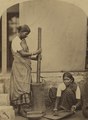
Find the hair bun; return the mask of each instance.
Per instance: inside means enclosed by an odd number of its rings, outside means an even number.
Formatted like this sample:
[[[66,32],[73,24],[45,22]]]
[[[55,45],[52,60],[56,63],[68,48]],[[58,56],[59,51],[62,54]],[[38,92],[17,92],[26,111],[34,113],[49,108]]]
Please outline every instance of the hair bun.
[[[18,32],[26,32],[30,33],[31,31],[28,25],[24,24],[24,25],[17,27]]]

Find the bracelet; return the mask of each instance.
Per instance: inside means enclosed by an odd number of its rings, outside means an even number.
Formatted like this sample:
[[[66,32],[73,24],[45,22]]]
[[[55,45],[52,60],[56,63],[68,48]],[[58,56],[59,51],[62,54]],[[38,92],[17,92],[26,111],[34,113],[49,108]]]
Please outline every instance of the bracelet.
[[[75,109],[78,107],[75,105],[71,106]]]
[[[57,111],[57,108],[55,108],[54,111]]]

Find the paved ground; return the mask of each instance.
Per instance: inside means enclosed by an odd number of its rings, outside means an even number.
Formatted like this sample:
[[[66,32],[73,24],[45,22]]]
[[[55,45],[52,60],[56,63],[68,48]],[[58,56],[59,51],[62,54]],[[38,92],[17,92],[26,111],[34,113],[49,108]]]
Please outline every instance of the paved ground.
[[[62,119],[65,120],[88,120],[88,119],[84,118],[81,111],[78,111],[78,112],[68,118]],[[27,118],[19,117],[21,116],[16,116],[16,119],[14,120],[29,120]],[[40,119],[43,120],[47,120],[49,119],[43,118]]]

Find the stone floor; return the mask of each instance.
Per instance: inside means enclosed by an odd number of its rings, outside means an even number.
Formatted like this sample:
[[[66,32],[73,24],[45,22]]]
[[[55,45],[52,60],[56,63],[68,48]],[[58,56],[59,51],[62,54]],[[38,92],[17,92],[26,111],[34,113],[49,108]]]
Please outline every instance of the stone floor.
[[[74,115],[73,115],[68,118],[64,118],[63,120],[88,120],[88,119],[84,118],[81,111],[76,112]],[[25,118],[18,116],[17,115],[15,120],[31,120],[29,119]],[[41,118],[41,120],[47,120],[49,119],[44,118]],[[37,119],[32,119],[35,120]]]

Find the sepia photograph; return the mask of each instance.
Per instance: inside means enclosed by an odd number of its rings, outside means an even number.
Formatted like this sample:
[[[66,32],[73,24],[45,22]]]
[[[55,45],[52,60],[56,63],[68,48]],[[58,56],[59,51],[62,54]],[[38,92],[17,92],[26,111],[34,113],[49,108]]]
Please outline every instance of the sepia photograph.
[[[0,120],[88,120],[88,92],[87,94],[88,86],[88,0],[0,0]]]

